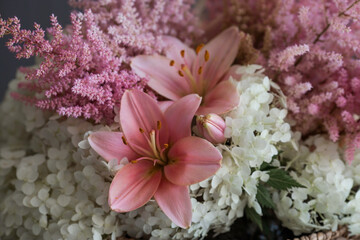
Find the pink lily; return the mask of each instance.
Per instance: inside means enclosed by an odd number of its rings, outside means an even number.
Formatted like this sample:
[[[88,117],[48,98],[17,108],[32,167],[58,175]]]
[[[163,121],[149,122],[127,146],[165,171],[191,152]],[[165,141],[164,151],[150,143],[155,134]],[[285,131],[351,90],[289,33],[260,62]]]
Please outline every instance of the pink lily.
[[[231,82],[224,76],[229,76],[230,67],[234,60],[238,52],[241,36],[237,27],[230,27],[207,44],[198,46],[195,51],[187,46],[178,39],[168,36],[162,38],[166,45],[165,52],[167,56],[153,55],[152,56],[142,55],[138,56],[132,59],[131,67],[136,74],[149,79],[148,85],[160,94],[169,99],[174,101],[194,92],[204,98],[196,114],[199,115],[205,115],[211,113],[221,114],[231,110],[239,104],[239,96],[237,91]]]
[[[213,144],[224,143],[226,140],[224,132],[226,127],[226,124],[223,118],[218,115],[214,114],[209,114],[205,116],[201,115],[200,115],[196,117],[196,122],[197,128],[201,136],[202,136],[209,141],[213,143]]]
[[[201,102],[201,98],[195,94],[188,95],[175,102],[163,113],[155,100],[146,94],[138,90],[125,91],[122,98],[120,112],[120,121],[123,132],[94,132],[89,137],[89,142],[92,148],[107,161],[115,159],[119,161],[126,156],[131,161],[117,172],[111,184],[109,192],[109,204],[112,209],[119,212],[126,212],[134,210],[142,206],[150,200],[153,196],[164,213],[176,224],[181,227],[186,228],[190,226],[192,215],[192,211],[188,186],[206,179],[211,176],[219,169],[222,156],[218,150],[209,142],[201,138],[191,136],[191,123],[194,115]]]

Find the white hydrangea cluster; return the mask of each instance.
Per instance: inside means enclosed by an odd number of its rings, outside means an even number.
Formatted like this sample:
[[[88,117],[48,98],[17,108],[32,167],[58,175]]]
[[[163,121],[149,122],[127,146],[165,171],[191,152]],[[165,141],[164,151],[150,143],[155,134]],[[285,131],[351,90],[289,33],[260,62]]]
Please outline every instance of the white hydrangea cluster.
[[[95,128],[89,123],[83,120],[50,118],[47,114],[13,100],[8,93],[0,109],[0,122],[2,129],[0,136],[1,141],[0,158],[0,188],[1,192],[0,205],[0,239],[105,239],[116,239],[120,234],[117,228],[117,214],[109,209],[107,202],[107,192],[110,182],[110,173],[104,164],[86,150],[77,147],[78,142],[82,140],[85,132]],[[11,83],[9,91],[14,91],[18,82],[23,80],[23,75],[18,73],[18,78]]]
[[[292,156],[292,162],[294,170],[290,173],[297,181],[307,188],[294,188],[287,192],[273,193],[273,199],[277,206],[276,211],[277,217],[282,221],[283,225],[293,230],[295,234],[299,234],[316,230],[330,229],[336,230],[339,224],[345,224],[349,226],[350,231],[354,234],[360,234],[360,199],[359,182],[360,172],[355,170],[360,170],[360,151],[356,156],[354,161],[351,166],[342,159],[342,149],[336,144],[327,139],[323,136],[318,136],[308,139],[297,154]]]
[[[268,77],[264,76],[262,67],[257,65],[252,65],[244,67],[239,67],[236,73],[241,76],[241,79],[231,79],[237,86],[240,96],[240,102],[238,108],[229,113],[226,117],[226,125],[225,136],[232,139],[231,147],[223,146],[233,163],[232,170],[241,180],[231,180],[230,188],[244,189],[247,197],[247,204],[255,209],[258,214],[262,215],[262,210],[256,199],[258,181],[267,182],[270,176],[265,172],[259,171],[260,167],[264,162],[271,163],[273,156],[277,155],[279,144],[291,141],[291,134],[290,125],[283,120],[287,114],[287,110],[278,108],[273,102],[275,98],[274,94],[270,92],[271,82]],[[256,170],[251,172],[251,168]],[[234,192],[234,194],[239,194],[239,192]]]
[[[237,218],[242,217],[246,205],[253,207],[261,214],[261,209],[256,199],[258,181],[266,182],[270,175],[258,169],[263,162],[270,162],[273,156],[277,154],[277,144],[291,140],[290,126],[283,121],[287,111],[273,106],[274,95],[270,91],[270,81],[262,73],[261,66],[251,66],[238,68],[239,79],[231,79],[237,87],[241,96],[239,107],[226,116],[226,136],[232,139],[232,146],[218,145],[223,154],[222,168],[211,178],[190,186],[190,190],[193,213],[192,223],[190,229],[182,229],[173,224],[160,209],[154,200],[137,210],[127,213],[117,213],[110,210],[106,200],[113,173],[128,161],[124,158],[120,167],[110,163],[105,163],[90,147],[87,141],[88,132],[101,129],[116,130],[118,123],[111,126],[95,126],[85,120],[77,119],[66,119],[55,116],[50,116],[29,106],[19,103],[7,96],[0,109],[1,140],[0,161],[0,189],[2,193],[0,200],[0,239],[114,239],[125,234],[135,238],[166,239],[192,239],[203,238],[211,229],[216,233],[228,231],[231,225]],[[24,78],[21,74],[11,83],[10,91],[16,90],[16,84]]]

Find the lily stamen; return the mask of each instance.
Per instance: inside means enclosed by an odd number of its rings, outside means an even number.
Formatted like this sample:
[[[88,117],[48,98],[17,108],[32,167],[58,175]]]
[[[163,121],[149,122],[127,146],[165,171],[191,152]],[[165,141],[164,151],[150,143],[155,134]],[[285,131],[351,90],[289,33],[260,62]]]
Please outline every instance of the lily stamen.
[[[153,129],[150,133],[150,146],[152,150],[154,155],[155,155],[155,157],[159,159],[160,157],[158,153],[158,150],[156,144],[157,146],[156,141],[156,134],[154,130]]]
[[[165,160],[166,158],[165,154],[164,153],[167,148],[168,150],[169,144],[164,144],[164,147],[161,149],[160,154],[161,158]]]
[[[201,50],[205,45],[206,44],[201,43],[201,44],[197,46],[196,51],[197,56]]]
[[[128,145],[126,138],[123,136],[122,135],[122,140],[125,145]]]
[[[187,65],[183,64],[181,66],[182,71],[185,73],[185,77],[188,81],[190,83],[191,87],[194,91],[195,92],[197,92],[197,85],[196,80],[193,75],[189,68],[188,69]],[[184,74],[183,75],[184,77]]]
[[[181,57],[183,57],[184,59],[185,55],[185,50],[181,50],[180,53]]]
[[[204,56],[205,63],[206,62],[209,60],[210,56],[209,52],[206,50]]]
[[[135,164],[142,160],[148,160],[152,162],[154,162],[154,166],[157,162],[161,161],[159,162],[164,163],[163,161],[155,158],[147,157],[142,157],[138,158],[134,160],[130,161],[130,163]]]

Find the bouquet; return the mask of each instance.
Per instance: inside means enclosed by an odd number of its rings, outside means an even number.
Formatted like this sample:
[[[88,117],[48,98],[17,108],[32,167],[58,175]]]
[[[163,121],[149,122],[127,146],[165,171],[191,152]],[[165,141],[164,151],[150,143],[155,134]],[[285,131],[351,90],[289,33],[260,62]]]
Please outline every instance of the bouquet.
[[[235,221],[241,221],[249,227],[234,230],[245,239],[257,229],[262,232],[262,238],[275,239],[274,233],[285,227],[297,236],[322,231],[337,231],[352,236],[360,235],[360,48],[359,0],[290,1],[286,0],[167,1],[161,0],[69,0],[73,8],[70,26],[62,27],[53,14],[50,18],[51,27],[44,30],[36,23],[33,30],[22,29],[18,18],[0,19],[0,37],[10,36],[6,45],[19,59],[36,56],[36,64],[31,67],[22,67],[10,84],[0,110],[0,192],[0,239],[123,239],[128,237],[140,239],[204,239],[228,232]]]

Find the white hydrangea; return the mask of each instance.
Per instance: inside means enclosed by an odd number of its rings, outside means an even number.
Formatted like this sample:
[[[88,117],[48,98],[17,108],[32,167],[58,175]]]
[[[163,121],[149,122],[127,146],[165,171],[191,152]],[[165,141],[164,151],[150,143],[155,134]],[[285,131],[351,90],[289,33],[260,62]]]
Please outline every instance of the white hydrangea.
[[[359,183],[355,179],[359,179],[360,173],[355,169],[359,169],[360,163],[360,154],[357,154],[354,161],[351,166],[342,159],[342,149],[336,144],[322,136],[316,136],[308,139],[294,158],[291,175],[306,188],[294,188],[289,192],[274,193],[273,199],[277,206],[276,211],[276,215],[283,223],[283,225],[291,229],[297,234],[318,230],[329,229],[336,230],[339,224],[349,224],[350,231],[354,234],[360,234],[360,200]],[[359,192],[353,192],[354,189]]]
[[[0,239],[100,239],[107,235],[114,239],[118,235],[116,213],[110,211],[107,202],[107,192],[110,182],[110,173],[95,154],[91,155],[89,151],[77,147],[78,142],[83,139],[84,133],[90,129],[96,129],[90,123],[80,120],[69,119],[64,121],[48,115],[43,112],[15,101],[7,94],[0,108],[0,124],[2,128],[0,135],[1,146],[0,151],[0,188],[2,195],[0,201]],[[23,74],[18,74],[16,79],[9,84],[9,91],[15,91],[18,83],[24,80]]]
[[[223,146],[226,150],[234,164],[230,173],[234,172],[240,176],[241,181],[232,181],[233,184],[244,189],[247,203],[249,206],[254,208],[258,214],[262,215],[262,211],[260,206],[256,199],[258,181],[268,182],[269,177],[268,173],[259,171],[260,166],[265,162],[270,163],[274,155],[278,154],[277,146],[278,148],[280,143],[290,142],[291,138],[290,125],[284,121],[287,114],[286,108],[278,108],[283,106],[277,106],[273,105],[274,95],[270,92],[271,82],[268,77],[264,76],[262,66],[254,65],[244,67],[239,67],[237,73],[242,77],[239,79],[231,79],[236,85],[240,95],[240,102],[238,107],[226,116],[226,123],[225,136],[232,139],[231,147]],[[251,173],[251,168],[258,169]]]
[[[253,65],[246,67],[240,67],[238,71],[242,79],[232,79],[241,96],[240,103],[236,109],[225,116],[227,125],[226,136],[232,139],[232,146],[218,145],[219,150],[223,153],[222,167],[213,177],[190,187],[193,216],[191,227],[187,229],[182,229],[173,224],[153,201],[134,211],[120,214],[110,210],[107,201],[107,196],[110,183],[115,172],[129,161],[124,158],[119,165],[113,162],[105,163],[90,147],[86,139],[90,131],[107,130],[112,131],[119,127],[117,123],[112,126],[95,126],[81,119],[66,119],[48,115],[13,100],[8,95],[2,104],[0,112],[0,124],[3,130],[0,134],[1,145],[0,158],[0,188],[2,195],[0,202],[0,229],[0,239],[113,239],[126,234],[135,238],[147,237],[151,239],[192,239],[203,238],[211,229],[216,233],[228,231],[232,223],[238,218],[243,216],[245,206],[253,207],[260,215],[263,211],[256,199],[258,181],[266,182],[269,178],[268,174],[258,169],[263,162],[270,162],[273,156],[277,154],[278,144],[290,141],[291,135],[289,125],[283,121],[287,110],[273,104],[274,96],[270,91],[271,81],[263,75],[261,67]],[[16,84],[24,79],[21,74],[10,85],[10,90],[16,90]]]

